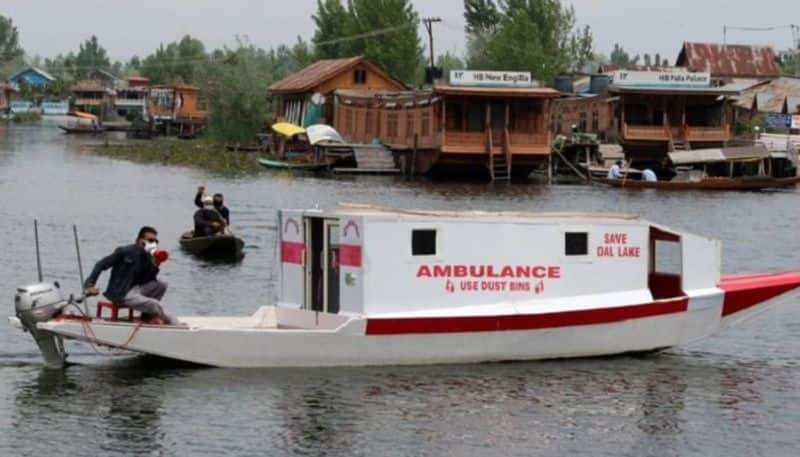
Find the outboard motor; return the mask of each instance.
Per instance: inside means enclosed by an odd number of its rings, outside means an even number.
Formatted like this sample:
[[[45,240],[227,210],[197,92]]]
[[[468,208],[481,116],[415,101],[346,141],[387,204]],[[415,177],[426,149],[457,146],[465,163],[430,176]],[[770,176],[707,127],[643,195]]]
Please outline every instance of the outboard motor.
[[[37,328],[37,323],[47,321],[61,314],[63,309],[69,304],[62,296],[58,282],[48,283],[42,282],[17,289],[15,296],[15,309],[16,315],[22,325],[34,338],[44,358],[46,368],[62,369],[66,364],[67,355],[64,350],[62,337]]]

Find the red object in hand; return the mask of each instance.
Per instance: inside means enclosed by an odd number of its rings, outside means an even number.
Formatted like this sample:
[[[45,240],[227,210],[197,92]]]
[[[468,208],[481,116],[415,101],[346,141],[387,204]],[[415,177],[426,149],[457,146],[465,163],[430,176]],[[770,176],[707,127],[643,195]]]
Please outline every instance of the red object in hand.
[[[161,249],[157,249],[153,252],[153,256],[156,265],[159,265],[167,261],[169,257],[169,252],[166,250]]]

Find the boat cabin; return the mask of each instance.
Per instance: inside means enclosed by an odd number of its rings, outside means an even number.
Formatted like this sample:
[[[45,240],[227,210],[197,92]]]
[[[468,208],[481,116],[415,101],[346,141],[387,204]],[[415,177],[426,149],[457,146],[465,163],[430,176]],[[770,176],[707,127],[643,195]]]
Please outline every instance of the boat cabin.
[[[761,144],[753,146],[736,147],[690,151],[677,151],[669,153],[669,158],[677,175],[671,180],[676,182],[701,181],[708,178],[782,178],[793,177],[797,175],[797,156],[789,151],[771,151]]]
[[[146,111],[149,92],[148,86],[149,82],[148,78],[138,77],[129,77],[123,87],[119,87],[116,92],[115,106],[119,114],[124,116],[130,113],[138,113],[143,115]]]
[[[685,291],[717,288],[720,275],[720,246],[716,241],[663,228],[629,215],[598,215],[567,213],[499,213],[398,210],[362,205],[344,205],[332,210],[282,210],[279,214],[280,275],[279,306],[323,312],[385,317],[398,316],[494,315],[506,313],[511,304],[518,313],[574,310],[577,303],[585,307],[651,303],[685,297]],[[474,243],[482,239],[490,242]]]
[[[612,73],[612,82],[608,91],[618,97],[616,112],[619,128],[618,136],[628,158],[639,165],[663,163],[667,152],[722,147],[732,138],[733,112],[732,97],[738,95],[738,90],[711,86],[711,76],[707,73],[690,73],[680,68],[655,72],[619,71]]]

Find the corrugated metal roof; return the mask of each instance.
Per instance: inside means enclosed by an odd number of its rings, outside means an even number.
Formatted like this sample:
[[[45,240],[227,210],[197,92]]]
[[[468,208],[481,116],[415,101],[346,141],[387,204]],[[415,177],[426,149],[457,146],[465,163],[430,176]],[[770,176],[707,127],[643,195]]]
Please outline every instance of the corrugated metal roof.
[[[741,93],[736,99],[736,106],[743,109],[752,109],[754,100],[755,101],[758,112],[771,112],[778,113],[783,112],[784,104],[790,98],[796,100],[800,97],[800,79],[788,77],[781,77],[773,80],[752,86]],[[792,113],[791,108],[791,103],[789,106],[789,112]]]
[[[272,92],[283,93],[304,92],[308,91],[341,73],[360,64],[367,66],[372,71],[380,74],[389,80],[397,83],[397,89],[406,88],[403,83],[394,79],[378,67],[365,59],[363,55],[349,58],[320,60],[281,80],[272,84],[269,89]]]
[[[776,54],[773,48],[769,46],[737,45],[713,43],[699,43],[685,42],[675,65],[687,67],[692,71],[707,71],[716,77],[773,77],[780,75],[780,68],[777,62]]]

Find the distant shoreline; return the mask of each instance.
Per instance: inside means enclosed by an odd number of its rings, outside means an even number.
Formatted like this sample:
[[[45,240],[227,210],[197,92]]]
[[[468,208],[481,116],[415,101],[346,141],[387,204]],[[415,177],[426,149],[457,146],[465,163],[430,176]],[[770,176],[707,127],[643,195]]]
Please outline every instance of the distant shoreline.
[[[193,140],[184,140],[172,138],[159,138],[151,140],[130,140],[120,143],[101,144],[88,146],[90,150],[100,156],[123,159],[143,163],[158,163],[166,165],[184,166],[222,173],[247,174],[261,172],[265,170],[256,162],[257,154],[252,152],[230,151],[222,144],[201,139]]]

